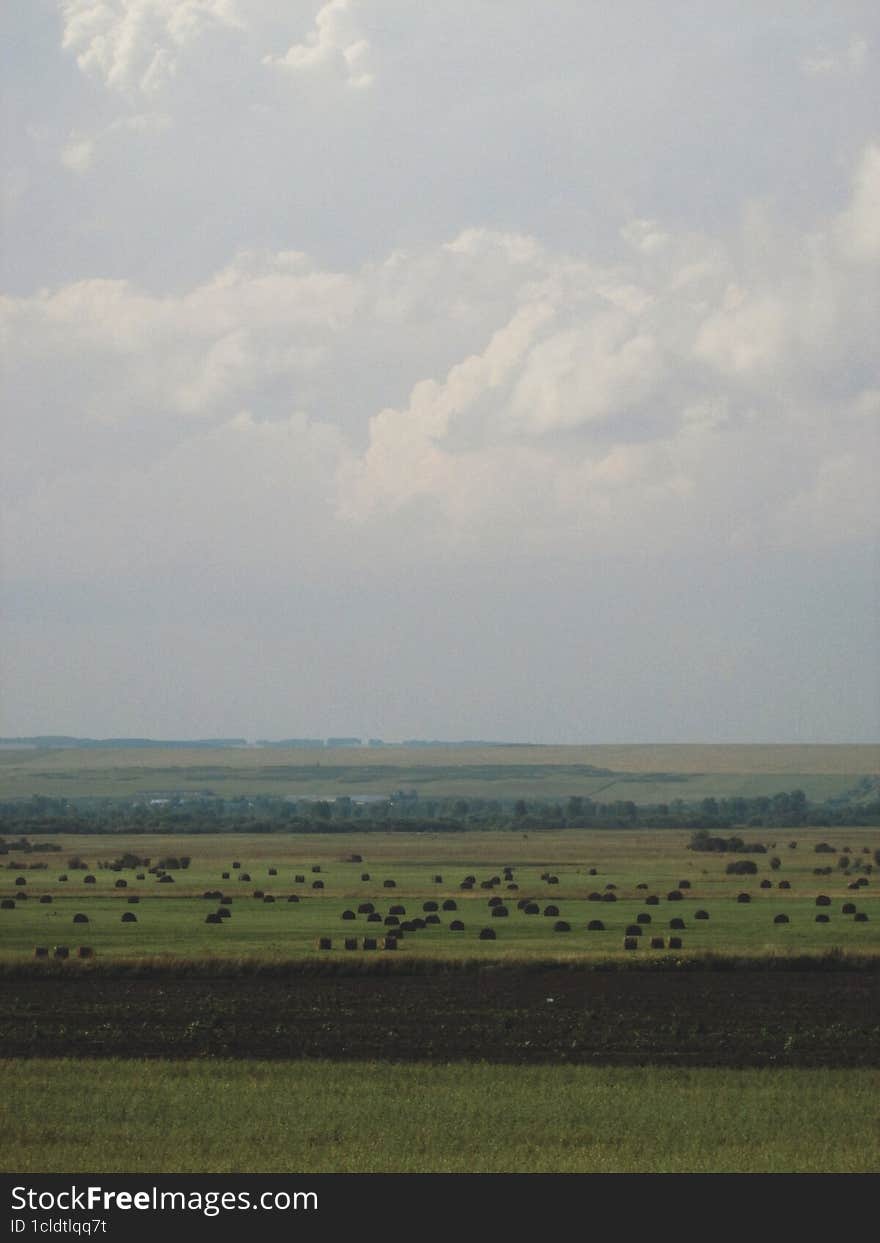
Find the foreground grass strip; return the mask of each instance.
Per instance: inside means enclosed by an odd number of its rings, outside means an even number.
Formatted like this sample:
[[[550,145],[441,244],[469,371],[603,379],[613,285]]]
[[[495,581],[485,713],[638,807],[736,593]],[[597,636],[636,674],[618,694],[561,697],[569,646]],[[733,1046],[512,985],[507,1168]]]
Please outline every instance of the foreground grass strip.
[[[144,1061],[115,1059],[104,1061],[0,1061],[4,1092],[4,1170],[19,1172],[608,1172],[876,1172],[879,1166],[880,1071],[526,1067],[328,1062],[253,1064],[243,1061]]]

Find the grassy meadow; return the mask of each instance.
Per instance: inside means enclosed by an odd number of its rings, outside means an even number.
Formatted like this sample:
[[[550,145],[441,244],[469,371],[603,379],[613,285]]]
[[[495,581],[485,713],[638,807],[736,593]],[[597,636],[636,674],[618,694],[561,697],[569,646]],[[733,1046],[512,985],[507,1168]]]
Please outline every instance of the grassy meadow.
[[[655,1068],[531,1067],[324,1062],[171,1061],[110,1060],[2,1062],[5,1168],[17,1172],[292,1172],[554,1172],[876,1172],[879,1165],[880,1072],[872,1070],[684,1070]]]

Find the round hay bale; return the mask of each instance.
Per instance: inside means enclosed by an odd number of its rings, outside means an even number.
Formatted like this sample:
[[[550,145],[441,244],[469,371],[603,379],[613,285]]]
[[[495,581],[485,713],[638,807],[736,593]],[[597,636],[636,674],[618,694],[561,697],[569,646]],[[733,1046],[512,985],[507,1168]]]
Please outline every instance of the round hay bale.
[[[861,876],[856,880],[855,885],[860,888],[868,885],[868,880],[866,876]]]
[[[114,887],[117,889],[123,889],[127,888],[128,882],[124,879],[119,878],[115,883]]]
[[[347,909],[341,914],[341,919],[348,921],[356,919],[356,915],[354,911]]]
[[[64,874],[63,874],[58,877],[59,882],[60,882],[64,883],[68,881],[68,876]]]
[[[495,906],[491,912],[491,916],[495,918],[502,917],[506,917],[510,914],[508,908],[504,906]]]
[[[364,937],[362,941],[362,948],[366,951],[375,951],[377,948],[377,939],[374,937]]]
[[[40,946],[34,947],[34,958],[48,958],[49,954],[48,947]]]
[[[14,884],[17,886],[23,886],[27,884],[26,878],[21,876],[20,876],[15,879]]]
[[[460,890],[464,891],[468,891],[473,889],[473,882],[465,881],[460,883]]]
[[[316,874],[321,872],[321,865],[312,865],[311,870],[312,873]]]
[[[317,880],[312,883],[313,890],[324,890],[324,884],[323,880]]]
[[[213,912],[208,914],[205,918],[205,923],[214,924],[218,924],[222,923],[220,916],[216,913]]]
[[[623,948],[628,951],[635,951],[638,947],[638,937],[626,936],[623,942]]]
[[[556,933],[566,933],[572,931],[569,923],[563,920],[558,920],[553,927],[553,931]]]
[[[485,890],[493,888],[493,884],[489,879],[484,881],[480,882],[480,887]]]
[[[821,894],[816,897],[815,902],[815,906],[831,906],[831,898],[827,895]]]
[[[218,890],[207,890],[209,891],[204,891],[202,897],[205,899],[215,901],[219,900],[222,896],[222,891]]]
[[[540,874],[540,879],[546,882],[548,879],[550,874],[549,871],[545,871]]]
[[[425,921],[426,925],[436,925],[441,923],[439,915],[435,914],[429,914]]]
[[[650,949],[661,950],[665,948],[665,942],[663,936],[653,936],[650,940]]]
[[[353,951],[358,949],[358,939],[355,937],[346,937],[344,940],[344,949],[348,951]]]
[[[251,883],[251,878],[250,874],[246,872],[242,872],[239,876],[239,881],[242,883]]]
[[[53,952],[55,958],[63,960],[69,958],[69,947],[62,945],[55,945]]]
[[[413,921],[404,920],[400,925],[399,929],[400,933],[413,932],[418,930],[415,922]]]
[[[252,895],[254,899],[261,899],[265,897],[264,891],[260,889],[254,890]]]
[[[478,940],[492,940],[496,939],[496,934],[493,928],[484,928],[480,931]]]
[[[464,923],[460,920],[454,920],[450,922],[449,927],[450,931],[464,931],[465,927]]]
[[[691,889],[691,882],[686,879],[682,880],[679,880],[677,887],[680,891],[681,890]]]
[[[597,869],[594,867],[592,867],[588,869],[588,875],[592,876],[596,876],[598,873],[597,874]]]
[[[458,909],[455,901],[451,899],[446,899],[442,904],[442,911],[454,911]]]
[[[298,903],[300,900],[298,896],[294,894],[288,895],[287,902],[290,903]]]
[[[296,874],[294,878],[294,883],[299,884],[304,884],[306,879],[304,874]]]
[[[778,888],[782,890],[791,890],[791,885],[788,880],[783,880],[778,883]]]
[[[83,882],[85,884],[96,884],[96,879],[94,875],[89,874],[84,877]],[[23,879],[20,883],[24,883]]]
[[[536,915],[540,913],[540,909],[537,903],[529,902],[523,907],[523,913],[526,915]]]
[[[856,905],[850,902],[848,902],[843,904],[842,909],[842,914],[847,915],[854,915],[856,912]]]
[[[382,922],[382,916],[376,912],[371,912],[367,917],[366,922]]]
[[[277,868],[271,867],[268,870],[268,875],[273,877],[278,875]]]
[[[401,916],[406,915],[406,910],[404,906],[396,903],[389,908],[389,914]]]
[[[231,905],[234,899],[230,896],[220,896],[219,901],[222,905],[227,906]]]
[[[439,909],[437,901],[427,901],[423,903],[422,910],[427,913],[428,912],[435,912]]]
[[[476,879],[474,875],[467,875],[464,879],[464,883],[468,883],[472,885],[476,883]]]
[[[675,917],[670,920],[669,927],[675,930],[685,930],[686,926],[685,921],[679,917]]]
[[[698,920],[709,920],[709,913],[702,909],[695,912],[694,918]]]
[[[645,899],[645,905],[654,906],[659,905],[660,900],[658,895],[651,895]]]
[[[616,902],[617,900],[616,894],[613,892],[607,892],[602,895],[602,902]]]
[[[488,900],[488,905],[490,908],[499,906],[503,904],[503,899],[499,896],[496,895]]]
[[[175,883],[174,877],[166,873],[158,878],[158,883],[168,884],[169,883]]]
[[[668,949],[682,949],[682,938],[675,936],[670,936],[668,942]]]
[[[683,894],[677,889],[676,889],[667,893],[667,901],[674,902],[683,900]]]
[[[820,923],[830,923],[830,916],[825,913],[818,913],[815,917],[815,922]]]
[[[646,912],[642,912],[637,915],[636,920],[637,923],[646,925],[652,923],[652,916]]]
[[[0,903],[0,909],[7,910],[12,910],[16,909],[16,903],[11,899],[3,899]]]
[[[640,937],[643,932],[641,925],[635,924],[629,924],[625,930],[625,935],[632,937]]]
[[[273,895],[264,895],[263,900],[264,904],[268,904],[275,903],[276,899]]]
[[[386,936],[383,940],[383,944],[382,948],[389,951],[395,951],[398,949],[399,941],[397,937],[393,936]]]
[[[558,917],[560,913],[558,907],[555,905],[551,904],[546,906],[543,913],[545,917]]]
[[[767,878],[761,880],[759,887],[764,890],[772,888],[772,882]]]
[[[372,902],[365,902],[359,904],[357,908],[357,913],[366,915],[374,913],[375,907]]]
[[[22,889],[15,892],[13,896],[15,901],[21,901],[28,900],[29,896],[26,890]]]
[[[371,875],[368,873],[362,873],[360,877],[361,882],[367,882],[371,880]]]
[[[426,926],[426,921],[420,917],[417,916],[411,920],[412,925],[414,930],[423,930]]]
[[[77,949],[77,954],[80,959],[85,959],[92,958],[94,955],[93,947],[80,945]]]
[[[443,884],[443,878],[441,874],[435,874],[433,877],[433,883],[438,884]]]
[[[648,886],[646,882],[641,882],[636,885],[636,890],[647,890]]]
[[[501,884],[501,879],[498,875],[494,875],[490,878],[489,882],[492,886],[496,886]]]
[[[145,873],[141,872],[136,874],[136,880],[141,881],[145,880]]]
[[[848,890],[857,891],[861,887],[859,881],[852,881],[847,886]]]
[[[548,877],[548,883],[552,885],[559,885],[559,879],[556,875],[552,875]]]
[[[317,948],[321,951],[328,951],[332,949],[332,939],[328,937],[319,937],[317,941]]]
[[[137,922],[137,917],[133,912],[127,911],[122,914],[121,918],[121,922],[130,923]]]
[[[230,879],[230,873],[228,872],[223,872],[221,876],[222,879],[226,880]]]
[[[857,912],[854,916],[854,922],[868,922],[869,918],[866,912]]]
[[[742,892],[737,895],[736,902],[742,904],[748,904],[751,900],[751,894],[744,892]]]
[[[587,896],[587,900],[593,902],[598,902],[602,900],[602,896],[601,893],[596,892],[592,892]]]
[[[226,907],[219,907],[216,913],[220,919],[227,919],[231,918],[231,911]]]
[[[399,926],[400,922],[399,917],[392,915],[387,915],[384,920],[384,925],[390,927],[395,927]]]
[[[511,892],[518,891],[519,887],[517,883],[511,882],[506,885],[506,889]]]
[[[39,899],[39,904],[51,904],[53,901],[52,895],[44,894]]]
[[[138,896],[135,895],[127,897],[127,902],[130,904],[139,904],[140,900]]]
[[[76,924],[89,923],[89,917],[83,913],[76,913],[73,917],[72,922]]]
[[[774,918],[774,924],[786,924],[790,922],[789,916],[783,913],[779,913]]]
[[[595,919],[590,921],[587,926],[587,931],[605,931],[605,926],[601,920]]]
[[[396,881],[393,879],[387,879],[383,881],[383,887],[387,889],[391,889],[396,888]]]
[[[234,861],[232,864],[232,868],[235,869],[240,869],[242,865],[240,861]]]
[[[615,891],[617,888],[616,884],[612,883],[608,883],[605,887],[605,891]]]

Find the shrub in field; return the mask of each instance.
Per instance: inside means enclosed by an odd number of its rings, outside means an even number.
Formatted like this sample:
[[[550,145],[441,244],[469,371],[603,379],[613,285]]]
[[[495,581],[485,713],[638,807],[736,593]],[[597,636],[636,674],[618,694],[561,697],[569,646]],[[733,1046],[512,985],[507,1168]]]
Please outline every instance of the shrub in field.
[[[174,877],[169,874],[165,874],[158,878],[158,883],[166,884],[175,883]]]
[[[67,883],[68,879],[67,875],[63,874],[58,877],[59,882],[63,883]]]
[[[271,867],[268,870],[268,875],[273,877],[278,875],[277,868]]]
[[[242,872],[239,876],[239,883],[251,883],[251,878],[250,874],[246,872]]]
[[[529,902],[523,906],[523,913],[527,915],[536,915],[540,913],[540,909],[537,903]]]
[[[117,889],[123,889],[127,888],[128,882],[124,879],[118,879],[115,883],[114,887]]]
[[[312,865],[311,869],[312,873],[321,873],[321,865]]]
[[[435,914],[429,914],[425,920],[425,925],[436,925],[441,923],[440,917]]]
[[[587,898],[588,901],[597,902],[601,901],[602,897],[601,893],[597,892],[591,892]]]
[[[546,906],[543,913],[545,917],[559,917],[559,910],[557,906],[551,904],[551,905]]]
[[[826,842],[821,842],[814,846],[814,853],[837,853],[836,847]]]
[[[265,896],[264,891],[260,889],[254,890],[252,895],[254,899],[261,899]]]
[[[383,949],[390,951],[396,951],[398,948],[398,938],[394,936],[386,936],[383,940]]]
[[[636,890],[647,890],[649,886],[646,882],[641,882],[636,885]]]
[[[224,872],[220,875],[222,879],[226,880],[230,879],[230,873],[228,872]]]
[[[23,886],[27,884],[26,878],[20,876],[15,879],[14,884],[17,886]]]
[[[222,920],[231,918],[231,911],[226,907],[220,907],[216,912],[217,916]]]

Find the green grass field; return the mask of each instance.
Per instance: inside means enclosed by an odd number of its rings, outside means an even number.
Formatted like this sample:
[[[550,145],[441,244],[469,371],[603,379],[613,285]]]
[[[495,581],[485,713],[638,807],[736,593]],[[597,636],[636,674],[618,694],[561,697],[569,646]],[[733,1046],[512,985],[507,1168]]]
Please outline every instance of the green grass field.
[[[877,874],[857,873],[869,882],[854,892],[835,855],[815,854],[814,845],[826,839],[851,848],[849,858],[865,867],[880,837],[877,829],[798,830],[766,855],[754,856],[760,872],[746,877],[726,875],[730,855],[689,852],[687,833],[570,830],[552,833],[371,834],[323,835],[74,836],[57,839],[63,848],[46,871],[0,871],[0,898],[15,901],[15,910],[0,909],[0,960],[31,958],[36,946],[88,944],[98,956],[143,957],[161,956],[297,958],[316,955],[318,937],[332,937],[334,953],[343,953],[343,937],[384,936],[392,906],[405,908],[399,919],[425,918],[424,903],[437,901],[439,923],[404,936],[400,949],[409,956],[456,959],[480,957],[546,958],[621,955],[624,930],[645,914],[643,944],[652,936],[681,935],[685,953],[817,953],[833,947],[860,953],[880,951],[880,905]],[[163,884],[147,871],[139,882],[134,868],[118,873],[100,866],[129,849],[156,862],[170,855],[191,854],[190,868],[172,872],[174,884]],[[231,917],[216,925],[204,920],[219,904],[202,896],[208,890],[232,896]],[[512,867],[516,890],[480,888],[480,882],[502,874],[506,865]],[[81,854],[91,872],[68,870],[66,860]],[[500,896],[509,916],[492,917],[489,899]],[[680,902],[667,899],[682,879],[691,882]],[[382,918],[370,922],[357,906],[370,902]],[[869,918],[864,923],[842,912],[848,901]],[[541,913],[526,915],[516,903],[533,898]],[[831,876],[814,877],[813,868],[833,864]],[[590,901],[589,894],[614,894],[616,901]],[[497,934],[492,942],[477,939],[485,926]],[[470,892],[459,887],[469,874],[478,882]],[[606,930],[587,932],[587,923],[601,919]],[[816,908],[818,893],[832,898],[830,907]],[[570,923],[571,932],[554,932],[557,919]],[[685,920],[684,931],[669,928],[674,918]],[[777,871],[768,864],[773,852],[782,860]],[[820,908],[829,916],[829,923],[815,923]],[[698,908],[709,912],[708,921],[693,918]],[[451,931],[451,920],[464,922],[464,931]],[[137,922],[122,922],[122,913],[134,913]],[[752,897],[747,905],[736,900],[743,891]],[[73,923],[76,913],[87,915],[88,923]],[[547,870],[559,883],[540,879]],[[268,904],[256,892],[276,898]],[[782,913],[790,922],[773,922]],[[364,861],[346,861],[354,853]]]
[[[327,1062],[258,1064],[241,1061],[69,1061],[0,1062],[4,1085],[4,1170],[17,1172],[254,1172],[876,1172],[879,1166],[880,1072],[827,1070],[700,1070],[564,1068]]]

